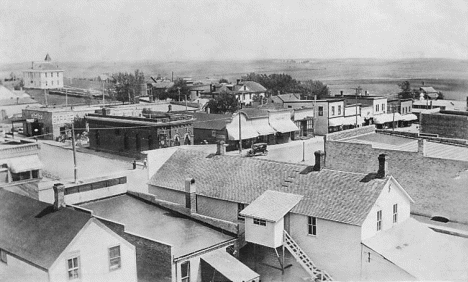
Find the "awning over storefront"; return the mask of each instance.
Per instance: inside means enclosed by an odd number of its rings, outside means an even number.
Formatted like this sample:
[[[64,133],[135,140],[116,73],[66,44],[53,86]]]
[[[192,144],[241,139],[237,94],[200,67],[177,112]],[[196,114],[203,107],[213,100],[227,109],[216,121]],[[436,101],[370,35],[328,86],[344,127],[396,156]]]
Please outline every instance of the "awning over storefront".
[[[241,122],[241,136],[242,140],[244,140],[258,137],[259,135],[257,131],[252,125],[250,121],[245,121]],[[239,140],[239,125],[237,124],[227,124],[226,127],[228,134],[229,140]]]
[[[295,110],[294,115],[294,121],[296,121],[313,118],[314,116],[314,114],[313,109],[297,109],[299,110]]]
[[[263,136],[267,135],[274,134],[276,133],[274,129],[270,126],[268,122],[268,118],[257,118],[251,120],[251,123],[253,127],[258,133],[259,135]]]
[[[410,121],[417,120],[417,116],[414,114],[405,114],[407,115],[403,115],[401,116],[402,120],[406,121]]]
[[[343,125],[355,125],[357,119],[357,124],[360,125],[364,123],[365,121],[363,117],[359,116],[358,116],[356,120],[356,116],[350,116],[348,117],[344,117],[343,121]]]
[[[343,125],[344,118],[342,117],[339,117],[335,118],[329,119],[329,127],[339,126]]]
[[[28,156],[25,156],[21,157],[13,158],[8,161],[8,165],[12,173],[18,173],[27,171],[38,170],[43,168],[43,164],[42,163],[39,159],[37,155],[32,155]]]
[[[294,122],[288,119],[283,119],[285,120],[274,120],[270,121],[270,125],[277,131],[281,133],[285,133],[289,132],[298,131],[299,129],[294,123]]]
[[[248,282],[258,278],[261,276],[249,268],[230,254],[223,250],[219,250],[208,253],[202,256],[201,259],[207,263],[221,274],[230,281],[235,282]]]
[[[402,120],[402,116],[398,113],[394,113],[396,114],[390,113],[392,114],[383,114],[375,116],[374,117],[374,123],[377,124],[389,123],[394,121],[396,122],[400,120]]]

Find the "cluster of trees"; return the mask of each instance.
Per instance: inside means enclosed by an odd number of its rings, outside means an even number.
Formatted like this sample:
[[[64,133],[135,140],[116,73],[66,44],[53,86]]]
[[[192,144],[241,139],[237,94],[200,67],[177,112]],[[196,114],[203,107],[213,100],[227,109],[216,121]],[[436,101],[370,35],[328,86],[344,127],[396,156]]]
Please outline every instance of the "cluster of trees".
[[[157,99],[164,100],[168,98],[179,101],[184,100],[186,95],[187,95],[187,99],[190,93],[190,89],[187,84],[186,81],[181,78],[176,78],[178,79],[174,80],[174,85],[168,89],[160,89],[154,90],[153,94],[156,100]]]
[[[236,96],[225,93],[219,93],[221,94],[217,96],[213,99],[209,100],[209,101],[206,106],[209,108],[211,113],[218,114],[232,113],[236,112],[239,108],[239,104],[236,98]]]
[[[134,73],[120,72],[112,75],[112,80],[109,86],[108,90],[112,98],[119,101],[124,102],[134,103],[135,97],[140,95],[142,88],[142,86],[145,82],[145,78],[143,73],[137,69]]]
[[[266,88],[269,95],[275,95],[287,93],[300,93],[303,99],[313,99],[316,94],[318,100],[319,99],[324,98],[330,96],[330,91],[327,85],[320,81],[316,80],[309,80],[302,82],[298,80],[294,79],[288,74],[261,74],[251,73],[241,77],[242,80],[246,80],[258,82]]]
[[[401,91],[398,94],[399,98],[407,99],[408,98],[415,99],[419,99],[421,92],[420,90],[415,88],[411,88],[411,85],[409,81],[405,81],[398,83],[398,85]],[[439,91],[437,99],[444,99],[444,95],[443,93]],[[432,99],[426,95],[423,97],[426,99]]]

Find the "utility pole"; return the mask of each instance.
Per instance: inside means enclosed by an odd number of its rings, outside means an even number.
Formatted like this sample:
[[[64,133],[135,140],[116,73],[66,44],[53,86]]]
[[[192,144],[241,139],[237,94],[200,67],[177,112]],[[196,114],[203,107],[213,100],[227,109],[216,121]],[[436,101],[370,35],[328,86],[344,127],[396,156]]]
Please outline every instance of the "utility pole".
[[[357,128],[358,120],[358,101],[357,103],[358,99],[358,94],[362,93],[362,89],[359,85],[357,88],[350,88],[353,89],[356,91],[355,94],[355,128]]]
[[[242,146],[241,131],[241,113],[240,111],[238,112],[239,118],[239,152],[241,155],[242,151]]]
[[[47,89],[44,89],[45,103],[46,107],[48,107],[47,94]]]
[[[185,94],[185,109],[187,112],[187,94]]]
[[[73,151],[74,169],[74,183],[77,183],[77,168],[76,153],[75,140],[74,125],[74,121],[72,121],[72,147]]]
[[[314,138],[316,136],[315,134],[316,130],[316,126],[317,112],[316,114],[317,108],[316,106],[317,102],[317,95],[314,95],[314,104],[313,121],[313,134]]]

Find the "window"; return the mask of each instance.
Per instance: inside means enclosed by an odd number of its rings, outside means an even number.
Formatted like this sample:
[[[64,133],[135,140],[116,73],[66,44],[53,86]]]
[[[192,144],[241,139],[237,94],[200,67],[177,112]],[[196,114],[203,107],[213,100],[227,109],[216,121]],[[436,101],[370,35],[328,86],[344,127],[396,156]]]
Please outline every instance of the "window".
[[[7,264],[7,253],[2,249],[0,249],[0,261],[6,264]]]
[[[120,268],[121,266],[121,261],[120,246],[117,246],[109,248],[109,265],[110,270],[115,270]]]
[[[12,173],[11,172],[12,178],[12,180],[15,181],[27,180],[31,178],[31,176],[30,171],[24,171],[26,172]]]
[[[253,222],[255,225],[266,226],[266,221],[261,219],[255,218],[253,218]]]
[[[334,116],[335,114],[335,108],[333,105],[331,108],[331,115]]]
[[[313,217],[309,216],[308,219],[308,234],[311,235],[317,235],[316,230],[317,232],[317,221],[316,217]]]
[[[47,77],[47,71],[45,74],[45,77]]]
[[[394,204],[393,207],[393,223],[397,223],[398,219],[398,208],[397,204]]]
[[[216,130],[212,130],[212,137],[216,137],[217,133],[217,131]]]
[[[319,113],[318,114],[319,116],[323,116],[323,106],[319,106],[318,109]]]
[[[382,210],[378,210],[380,211],[377,211],[377,231],[380,231],[382,228]]]
[[[379,110],[379,105],[377,103],[376,108],[376,112],[380,111]]]
[[[184,282],[190,282],[190,263],[191,262],[187,261],[181,264],[181,281]]]
[[[243,221],[245,221],[245,217],[241,215],[240,214],[241,211],[246,208],[245,204],[241,203],[238,203],[238,220]]]
[[[39,178],[39,170],[33,170],[32,173],[32,178]]]
[[[54,81],[51,81],[51,85],[53,86],[54,85]]]
[[[342,108],[340,104],[338,107],[338,115],[341,115]]]
[[[68,263],[67,264],[68,268],[67,273],[68,271],[68,276],[69,280],[79,279],[80,277],[79,257],[75,257],[67,260]]]

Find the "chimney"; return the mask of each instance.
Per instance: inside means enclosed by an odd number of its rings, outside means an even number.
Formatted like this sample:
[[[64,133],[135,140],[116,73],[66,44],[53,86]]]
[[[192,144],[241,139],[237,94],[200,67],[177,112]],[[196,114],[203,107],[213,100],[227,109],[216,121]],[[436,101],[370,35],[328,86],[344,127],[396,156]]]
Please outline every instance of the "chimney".
[[[343,97],[344,95],[344,91],[341,90],[340,92],[340,96]]]
[[[365,96],[368,96],[369,95],[367,90],[365,90]]]
[[[315,164],[313,169],[314,171],[318,171],[322,170],[325,166],[325,152],[321,150],[314,152],[315,158]]]
[[[31,64],[31,69],[33,69],[34,65],[34,61],[32,61]]]
[[[195,179],[191,178],[187,178],[185,181],[186,202],[186,208],[190,209],[190,213],[197,213],[197,199],[196,192]]]
[[[385,178],[387,174],[387,168],[386,159],[386,155],[384,154],[380,154],[378,157],[379,166],[378,169],[377,173],[376,178]]]
[[[168,105],[168,112],[172,112],[172,105]]]
[[[54,195],[54,210],[57,211],[63,207],[66,207],[64,196],[65,186],[61,183],[57,183],[53,185]]]
[[[239,79],[237,79],[237,85],[239,85],[241,80]]]
[[[102,115],[105,116],[106,116],[106,108],[103,107],[102,110]]]
[[[422,155],[423,157],[425,154],[426,140],[421,138],[422,139],[418,139],[418,153]]]
[[[226,149],[225,142],[223,141],[218,141],[217,144],[217,150],[216,155],[225,155],[226,151]]]

